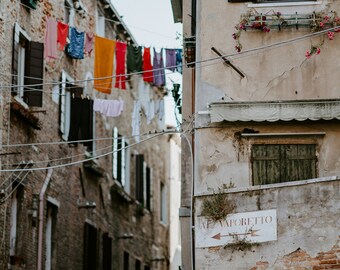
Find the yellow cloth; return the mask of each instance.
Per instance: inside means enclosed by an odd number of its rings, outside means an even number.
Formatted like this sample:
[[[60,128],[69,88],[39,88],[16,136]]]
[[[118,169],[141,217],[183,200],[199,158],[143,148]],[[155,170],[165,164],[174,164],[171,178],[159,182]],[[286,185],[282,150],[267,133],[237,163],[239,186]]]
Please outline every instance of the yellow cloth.
[[[111,40],[97,36],[95,36],[95,43],[94,72],[94,87],[97,91],[109,94],[111,93],[112,82],[113,70],[114,54],[116,42],[113,40]],[[104,79],[98,79],[103,77],[111,77]]]

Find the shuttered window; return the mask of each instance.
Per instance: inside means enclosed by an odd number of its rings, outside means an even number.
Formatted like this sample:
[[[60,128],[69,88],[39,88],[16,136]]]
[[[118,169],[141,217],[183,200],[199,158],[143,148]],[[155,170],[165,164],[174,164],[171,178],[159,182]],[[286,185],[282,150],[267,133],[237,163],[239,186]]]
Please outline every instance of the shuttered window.
[[[113,142],[112,165],[112,174],[113,178],[119,182],[123,186],[125,191],[129,193],[130,191],[130,186],[129,188],[130,182],[129,178],[130,158],[129,149],[127,141],[126,141],[125,137],[120,135],[117,127],[113,127]]]
[[[43,43],[35,42],[31,41],[26,32],[16,23],[14,28],[13,39],[12,71],[12,84],[18,86],[12,90],[13,94],[15,95],[29,106],[33,106],[42,107],[43,61],[43,55],[44,47]]]
[[[124,251],[123,258],[123,269],[125,270],[129,270],[129,253],[128,253]]]
[[[136,175],[135,190],[136,198],[146,209],[151,210],[151,180],[152,170],[151,168],[147,166],[147,164],[144,160],[144,155],[137,155],[136,158]]]
[[[85,222],[84,239],[84,248],[83,265],[83,269],[86,270],[90,270],[97,269],[97,229],[89,224]]]
[[[136,199],[141,203],[145,202],[144,201],[144,193],[143,189],[144,185],[144,155],[140,155],[142,154],[136,156],[136,172],[135,193]]]
[[[314,144],[299,144],[287,145],[252,145],[252,169],[253,185],[260,185],[293,181],[309,179],[316,177],[316,148]]]
[[[112,238],[109,237],[108,233],[104,233],[102,239],[103,250],[102,265],[102,270],[111,270],[112,268]]]

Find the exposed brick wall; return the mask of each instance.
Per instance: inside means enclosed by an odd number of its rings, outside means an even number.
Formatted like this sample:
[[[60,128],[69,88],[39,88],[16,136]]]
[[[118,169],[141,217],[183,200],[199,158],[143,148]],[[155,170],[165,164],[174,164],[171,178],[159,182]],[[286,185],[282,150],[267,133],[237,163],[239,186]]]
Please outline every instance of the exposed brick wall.
[[[274,265],[270,266],[268,262],[258,261],[255,266],[250,269],[251,270],[278,269],[287,270],[314,270],[335,269],[340,270],[340,240],[338,240],[334,246],[328,251],[324,252],[319,252],[315,257],[311,257],[308,253],[300,248],[291,253],[286,255],[282,258],[276,260]]]

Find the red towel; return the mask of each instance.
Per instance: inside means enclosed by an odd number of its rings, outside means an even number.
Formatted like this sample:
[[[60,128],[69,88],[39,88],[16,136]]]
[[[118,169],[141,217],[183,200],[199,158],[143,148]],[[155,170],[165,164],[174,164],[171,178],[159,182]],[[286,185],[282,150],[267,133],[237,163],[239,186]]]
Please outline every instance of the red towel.
[[[57,42],[59,45],[59,50],[64,50],[65,45],[66,45],[68,34],[69,27],[68,25],[63,23],[59,21],[58,20],[57,35]]]

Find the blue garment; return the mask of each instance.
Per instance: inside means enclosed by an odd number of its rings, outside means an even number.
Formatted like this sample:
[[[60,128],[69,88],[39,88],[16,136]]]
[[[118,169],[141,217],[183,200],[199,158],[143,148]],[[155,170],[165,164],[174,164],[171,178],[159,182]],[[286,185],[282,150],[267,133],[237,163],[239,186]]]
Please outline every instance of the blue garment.
[[[84,57],[84,32],[78,32],[76,28],[72,27],[70,27],[69,37],[70,41],[70,43],[66,45],[66,50],[65,50],[68,56],[75,59],[83,59]]]
[[[182,74],[182,49],[177,49],[176,54],[176,61],[177,71]]]

